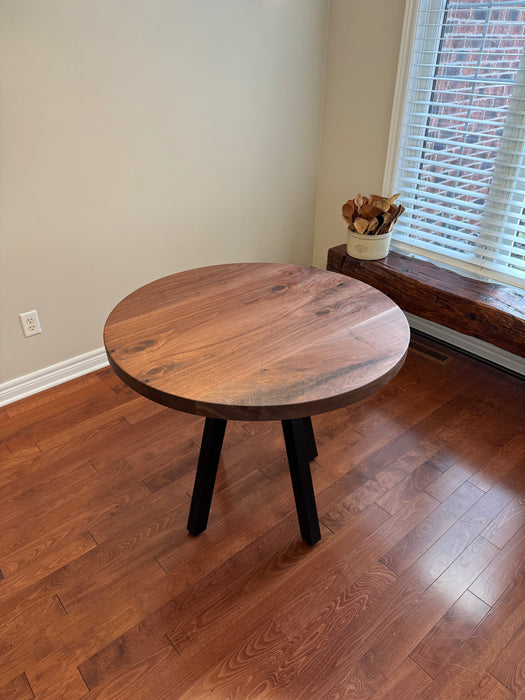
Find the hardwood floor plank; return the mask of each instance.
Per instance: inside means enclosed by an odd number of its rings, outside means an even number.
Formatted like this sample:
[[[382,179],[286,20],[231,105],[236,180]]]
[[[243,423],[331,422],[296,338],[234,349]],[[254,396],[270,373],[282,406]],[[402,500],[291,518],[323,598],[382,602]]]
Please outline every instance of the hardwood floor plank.
[[[393,421],[389,421],[387,425],[371,438],[361,436],[350,427],[342,434],[341,439],[331,440],[323,445],[315,461],[328,473],[332,474],[334,480],[346,473],[350,469],[359,467],[360,471],[368,478],[372,478],[372,470],[379,471],[385,466],[385,455],[391,454],[390,459],[395,459],[395,453],[402,454],[415,444],[410,438],[405,448],[403,441],[403,436],[406,430]],[[400,439],[401,443],[396,446],[393,441]],[[347,435],[350,430],[350,437]]]
[[[79,377],[29,396],[7,405],[3,409],[10,418],[15,419],[19,416],[23,416],[23,420],[26,424],[40,418],[43,413],[50,415],[71,405],[77,405],[84,402],[94,392],[106,392],[109,386],[115,383],[116,378],[113,372],[104,375],[102,369]]]
[[[345,506],[346,501],[352,497],[358,503],[352,512],[357,514],[376,501],[377,497],[385,493],[386,489],[376,481],[372,482],[356,469],[352,469],[337,479],[317,496],[317,506],[322,514],[319,518],[322,523],[333,532],[337,531],[341,519],[345,522],[349,511]],[[329,512],[323,512],[325,507],[329,508]]]
[[[5,459],[12,455],[12,454],[7,446],[4,442],[0,442],[0,457],[1,461],[0,463],[3,463]]]
[[[60,474],[57,478],[52,478],[47,481],[32,487],[20,493],[13,494],[4,500],[2,506],[3,511],[2,517],[6,530],[19,525],[23,518],[38,518],[48,511],[51,505],[66,499],[66,494],[70,494],[71,488],[75,492],[82,484],[89,483],[93,478],[94,471],[91,463],[87,462],[80,465],[68,474],[67,482]]]
[[[487,451],[483,466],[477,473],[470,477],[470,481],[479,487],[487,491],[497,482],[505,479],[506,475],[517,465],[523,464],[523,457],[525,453],[525,435],[518,433],[502,447],[495,452]]]
[[[193,601],[204,610],[209,606],[213,608],[215,601],[230,595],[241,597],[237,589],[241,582],[237,579],[242,571],[247,581],[253,566],[260,560],[268,565],[268,560],[282,561],[280,566],[284,566],[286,559],[290,559],[288,566],[292,566],[297,559],[308,554],[309,550],[299,538],[295,542],[282,545],[283,533],[290,527],[291,517],[287,517],[284,521],[260,538],[254,541],[251,546],[242,548],[226,557],[219,566],[213,566],[210,571],[201,570],[194,574],[193,561],[189,560],[191,570],[186,573],[184,564],[166,577],[161,583],[163,588],[156,587],[154,581],[150,586],[150,594],[145,602],[149,607],[145,607],[143,620],[137,627],[129,626],[126,632],[89,661],[90,666],[96,663],[98,677],[103,673],[105,678],[114,672],[111,659],[120,657],[120,649],[135,649],[140,653],[140,647],[132,640],[151,635],[156,639],[157,629],[162,629],[163,637],[169,631],[185,625],[194,626],[198,611],[191,607]],[[129,635],[132,641],[127,641]]]
[[[51,439],[59,439],[64,432],[71,433],[87,422],[93,423],[100,419],[100,415],[115,409],[121,414],[123,401],[112,392],[102,391],[96,385],[96,391],[74,403],[70,402],[64,404],[58,401],[53,403],[53,410],[28,424],[27,417],[25,413],[15,419],[11,419],[0,431],[0,435],[9,445],[18,441],[27,440],[38,444],[41,440],[44,446],[48,446]],[[130,397],[131,402],[136,398]]]
[[[411,699],[419,698],[421,694],[430,683],[432,679],[408,656],[397,668],[394,672],[379,688],[371,697],[375,700],[398,700],[402,698]]]
[[[520,628],[506,646],[500,653],[492,664],[489,669],[490,673],[515,695],[525,692],[525,618]]]
[[[27,679],[26,675],[22,673],[11,680],[0,688],[0,700],[31,700],[35,697]]]
[[[482,538],[478,538],[459,556],[437,580],[408,608],[402,611],[373,645],[366,651],[366,656],[378,666],[386,676],[390,675],[447,611],[465,592],[470,584],[496,554],[497,548]]]
[[[382,470],[370,477],[367,472],[367,463],[352,465],[347,472],[341,475],[317,496],[318,509],[323,514],[321,519],[329,527],[337,527],[337,519],[342,516],[345,520],[345,510],[351,513],[358,513],[371,504],[377,501],[390,489],[398,484],[424,462],[427,456],[435,451],[435,447],[426,445],[416,445],[396,459],[387,462]],[[320,457],[321,463],[321,468],[324,468],[325,458],[324,452]],[[335,516],[334,522],[330,526],[329,519]],[[330,509],[327,513],[324,509]]]
[[[474,582],[470,587],[471,592],[483,600],[489,605],[493,605],[504,593],[507,588],[520,574],[525,568],[525,527],[522,527],[511,539],[504,548]]]
[[[91,526],[90,531],[96,542],[100,545],[142,524],[152,521],[156,518],[169,517],[171,512],[178,511],[182,516],[189,505],[187,494],[192,482],[191,474],[182,474],[177,480],[169,484],[163,489],[152,492],[146,488],[139,499],[135,500],[119,510],[109,513]]]
[[[79,700],[83,700],[89,691],[81,676],[77,668],[75,666],[67,668],[61,667],[60,669],[54,668],[52,669],[46,668],[44,673],[40,672],[36,667],[29,668],[27,672],[32,689],[35,694],[36,700]],[[53,678],[49,678],[52,674]]]
[[[396,393],[392,395],[392,385],[388,386],[376,395],[369,397],[364,401],[340,410],[347,416],[343,426],[344,432],[350,434],[349,425],[353,432],[361,438],[366,438],[370,440],[377,438],[390,427],[395,425],[399,430],[408,428],[396,420],[397,415],[406,405],[407,398],[405,391],[398,389]],[[326,429],[320,433],[323,438],[326,434],[337,437],[338,433],[332,429],[329,433]]]
[[[427,358],[420,358],[422,370],[424,376],[422,390],[419,396],[413,396],[413,400],[407,404],[403,411],[396,413],[396,421],[408,427],[413,425],[436,410],[443,404],[451,400],[458,394],[460,389],[471,384],[465,381],[466,362],[457,355],[447,367],[447,372],[443,372],[441,366],[429,362]],[[414,354],[409,349],[409,355]]]
[[[312,417],[312,423],[318,448],[333,442],[336,437],[338,441],[344,442],[346,445],[353,444],[363,437],[353,429],[349,416],[348,410],[342,409],[338,409],[329,412],[317,415]],[[246,424],[245,429],[251,434],[262,429],[266,429],[266,423],[262,422],[255,422]],[[383,391],[387,391],[390,385],[387,385],[379,394]],[[370,396],[364,401],[368,401],[374,397]]]
[[[69,612],[81,606],[101,605],[105,598],[111,599],[111,592],[119,581],[127,580],[131,588],[134,579],[148,577],[152,582],[157,578],[163,578],[165,573],[154,558],[157,546],[171,537],[171,533],[163,527],[165,523],[152,522],[146,525],[107,545],[100,545],[90,550],[53,575],[53,583],[60,589],[60,597],[65,609]],[[73,572],[75,577],[73,581],[67,580]]]
[[[458,459],[457,451],[451,446],[445,446],[440,449],[427,460],[433,466],[443,473],[447,472],[451,467],[457,463]]]
[[[74,454],[69,453],[61,458],[55,456],[38,451],[29,455],[17,456],[10,453],[8,457],[0,463],[0,497],[2,501],[59,475],[65,476],[78,467],[90,461],[86,453]]]
[[[469,479],[472,474],[472,469],[459,461],[452,466],[439,477],[426,487],[425,491],[435,498],[441,501],[445,501],[450,496]]]
[[[502,549],[512,536],[522,528],[525,527],[525,488],[522,493],[516,496],[487,527],[482,534],[489,541]]]
[[[399,511],[369,537],[359,544],[356,550],[352,552],[351,557],[357,564],[369,561],[371,551],[376,557],[378,552],[383,553],[391,548],[393,544],[403,538],[421,518],[425,517],[433,511],[440,504],[422,491],[403,510]],[[355,514],[345,510],[339,513],[340,530],[343,534],[349,523],[355,521]],[[332,518],[333,523],[336,518]],[[381,559],[382,554],[377,559]]]
[[[17,591],[24,589],[77,558],[97,546],[89,532],[77,532],[65,528],[34,540],[26,546],[22,547],[0,559],[0,565],[5,582],[5,586],[0,591],[0,601],[6,600],[6,590],[12,603],[12,597]]]
[[[181,660],[172,646],[166,646],[142,658],[140,662],[135,664],[131,668],[126,668],[124,672],[113,677],[107,682],[91,691],[87,697],[111,700],[143,700],[148,697],[155,698],[159,700],[180,697],[177,693],[178,674],[181,664]]]
[[[463,700],[476,686],[494,661],[520,628],[525,618],[525,573],[522,573],[507,590],[505,595],[499,599],[477,627],[474,632],[451,658],[449,664],[438,674],[422,696],[422,700]]]
[[[410,566],[432,545],[469,510],[471,506],[479,500],[483,494],[481,490],[469,483],[465,483],[422,521],[412,530],[395,544],[380,560],[393,570],[396,574],[400,574]]]
[[[221,663],[201,675],[198,681],[194,684],[183,694],[176,696],[184,700],[189,700],[211,698],[216,698],[218,692],[220,697],[238,698],[259,697],[276,697],[284,684],[276,673],[265,678],[265,669],[272,663],[273,657],[287,640],[272,620],[259,627],[256,631],[244,644],[233,652],[227,655]]]
[[[421,592],[422,586],[420,581],[410,576],[395,581],[381,594],[372,601],[371,607],[363,606],[354,611],[354,615],[347,615],[343,620],[349,622],[341,627],[328,617],[324,620],[321,615],[284,645],[273,667],[272,676],[282,674],[291,668],[293,672],[288,674],[287,687],[288,697],[301,697],[304,692],[304,697],[324,697],[334,685],[343,686],[349,682],[354,672],[354,667],[363,656],[370,639],[385,623],[391,611],[411,604]]]
[[[362,657],[346,677],[344,683],[334,685],[328,692],[327,697],[337,697],[368,698],[376,693],[374,692],[385,684],[386,679],[379,669],[366,657]],[[303,695],[303,697],[310,697],[307,695]]]
[[[489,673],[487,673],[482,676],[480,680],[466,697],[466,700],[512,700],[517,697]]]
[[[99,546],[91,548],[65,565],[31,584],[26,586],[17,582],[11,587],[10,581],[5,578],[5,586],[1,590],[0,616],[4,617],[16,614],[23,614],[25,610],[45,600],[52,594],[60,595],[61,602],[69,612],[79,605],[88,605],[94,598],[103,613],[105,605],[110,605],[106,598],[111,599],[112,592],[120,594],[122,606],[126,603],[126,580],[129,585],[130,594],[135,595],[131,586],[134,581],[149,577],[150,583],[154,583],[155,579],[166,576],[154,557],[154,544],[171,535],[160,529],[145,527],[134,532],[109,546]],[[147,537],[149,533],[153,533],[151,540]],[[148,581],[144,581],[145,588]]]
[[[333,569],[325,575],[320,575],[318,581],[306,591],[293,600],[275,617],[275,621],[288,638],[295,638],[307,628],[319,625],[338,629],[350,624],[352,620],[391,584],[398,578],[383,565],[372,566],[354,580],[348,566],[342,565]]]
[[[466,397],[456,396],[453,400],[409,430],[389,442],[381,449],[376,450],[360,464],[359,471],[363,472],[370,480],[375,478],[382,473],[386,464],[397,465],[403,469],[407,468],[403,461],[409,465],[414,456],[418,459],[419,455],[424,456],[417,466],[443,450],[443,446],[449,442],[454,445],[454,456],[450,456],[450,450],[446,451],[447,459],[449,464],[460,458],[461,454],[471,452],[473,448],[466,438],[471,433],[473,426],[472,406]],[[417,440],[413,443],[413,438],[422,432],[425,434],[425,441]],[[358,498],[363,492],[355,493],[354,498]],[[323,454],[317,460],[323,464]],[[365,494],[371,485],[364,488]],[[446,464],[442,460],[441,469]],[[374,495],[379,490],[375,488]],[[460,442],[457,437],[463,438]],[[352,503],[347,504],[352,508]],[[484,420],[484,416],[479,417]]]
[[[501,485],[496,484],[479,499],[465,514],[460,521],[466,524],[471,524],[480,528],[479,533],[498,516],[513,499],[512,491]]]
[[[134,457],[138,460],[133,466],[138,476],[142,474],[142,470],[148,465],[148,454],[159,454],[176,446],[193,437],[200,443],[200,433],[195,428],[194,424],[185,422],[185,416],[174,411],[167,413],[165,411],[158,416],[148,417],[130,426],[123,416],[120,425],[120,430],[113,435],[111,440],[105,441],[91,450],[90,460],[97,471],[101,471],[110,466],[117,460],[124,458],[128,461]]]
[[[383,468],[376,470],[376,457],[374,453],[367,459],[338,478],[325,490],[320,493],[317,498],[319,509],[323,514],[321,519],[330,527],[337,527],[337,520],[342,518],[342,523],[353,513],[358,513],[372,503],[376,502],[425,461],[425,456],[428,452],[427,448],[421,449],[417,446],[409,449],[399,457],[383,463]],[[317,459],[324,469],[325,455],[321,454]],[[329,512],[324,512],[324,508],[330,508]],[[333,522],[329,524],[330,519],[334,518]]]
[[[148,658],[168,650],[167,654],[170,659],[174,648],[166,636],[156,627],[139,625],[119,638],[119,644],[113,642],[102,649],[81,664],[79,670],[85,683],[90,690],[103,685],[109,680],[125,673]]]
[[[42,601],[20,614],[3,620],[0,629],[0,657],[2,661],[0,668],[0,687],[22,673],[31,662],[45,655],[47,650],[47,640],[49,633],[62,617],[66,616],[66,612],[57,596],[49,596],[46,600]],[[31,630],[31,634],[27,635],[27,630]]]
[[[55,452],[59,453],[60,450],[70,452],[71,450],[84,448],[89,449],[91,444],[111,436],[112,433],[117,433],[119,428],[123,427],[124,420],[121,415],[121,406],[94,417],[55,435],[43,437],[36,443],[41,451],[50,453]]]
[[[91,656],[121,634],[131,625],[138,624],[142,618],[142,611],[140,601],[140,593],[131,594],[125,580],[120,587],[115,587],[112,597],[105,596],[101,601],[100,606],[92,606],[88,609],[69,613],[63,618],[62,623],[53,630],[49,640],[47,654],[39,659],[32,660],[26,671],[32,682],[38,683],[39,693],[44,696],[48,688],[60,695],[60,680],[69,683],[73,689],[80,687],[78,667],[85,659]],[[84,683],[84,694],[80,697],[85,697],[87,687]],[[115,605],[118,600],[123,600],[122,605]],[[129,585],[133,586],[137,582],[131,581]],[[79,637],[83,641],[79,645]]]
[[[42,452],[38,446],[30,441],[21,440],[18,444],[5,445],[7,452],[4,452],[0,466],[0,476],[2,476],[11,469],[12,466],[16,465],[23,460],[31,460],[42,455]]]
[[[65,537],[87,531],[93,531],[100,521],[123,508],[143,498],[150,492],[142,482],[128,477],[119,469],[100,474],[96,473],[89,464],[83,464],[76,468],[73,475],[60,475],[56,483],[52,481],[47,485],[38,485],[28,493],[24,493],[15,497],[17,508],[11,508],[11,516],[6,521],[2,541],[5,554],[29,547],[32,540],[40,540],[47,537]],[[76,487],[76,491],[71,493],[73,483]]]
[[[122,437],[124,432],[127,438],[132,434],[133,430],[122,417],[116,417],[112,420],[100,418],[91,424],[75,428],[71,436],[64,435],[62,440],[52,440],[49,449],[45,448],[41,451],[47,453],[50,459],[58,460],[83,456],[84,461],[89,460],[99,451],[104,451],[107,446],[116,444]],[[72,437],[71,443],[67,437]],[[119,453],[120,457],[125,456]]]
[[[172,411],[164,406],[148,400],[133,393],[129,387],[123,387],[123,391],[127,393],[131,392],[137,400],[135,403],[125,406],[122,415],[131,426],[136,425],[150,419],[160,420],[166,417],[173,421],[174,416],[179,416],[178,412]],[[203,420],[192,416],[191,421],[199,421]]]
[[[181,477],[189,473],[195,475],[195,465],[198,459],[199,453],[199,447],[193,440],[189,439],[180,444],[173,446],[156,457],[151,456],[148,462],[147,471],[143,479],[145,484],[151,492],[155,492],[176,481]],[[129,464],[137,471],[137,463],[134,459],[136,455],[131,455],[128,459]]]
[[[433,678],[445,667],[451,657],[468,637],[491,608],[467,590],[452,606],[411,652],[410,656],[427,674]]]
[[[379,505],[392,515],[407,504],[413,498],[416,493],[423,490],[441,475],[441,472],[427,462],[424,462],[412,472],[401,482],[388,490],[386,494],[376,501]]]

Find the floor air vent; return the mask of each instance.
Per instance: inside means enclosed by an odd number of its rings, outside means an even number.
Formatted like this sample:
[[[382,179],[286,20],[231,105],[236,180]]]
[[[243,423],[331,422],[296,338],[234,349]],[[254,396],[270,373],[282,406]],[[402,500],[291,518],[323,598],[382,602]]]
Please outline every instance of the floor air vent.
[[[410,349],[417,354],[422,355],[440,364],[445,365],[450,363],[453,359],[452,357],[444,353],[426,346],[416,341],[412,341],[410,344]]]

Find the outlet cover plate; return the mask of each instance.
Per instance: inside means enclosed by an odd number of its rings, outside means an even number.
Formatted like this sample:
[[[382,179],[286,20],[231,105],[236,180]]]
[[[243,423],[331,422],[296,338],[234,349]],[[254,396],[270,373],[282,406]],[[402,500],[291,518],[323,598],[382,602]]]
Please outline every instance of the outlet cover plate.
[[[38,315],[36,309],[31,311],[19,314],[19,317],[23,332],[25,337],[29,337],[38,334],[42,332]]]

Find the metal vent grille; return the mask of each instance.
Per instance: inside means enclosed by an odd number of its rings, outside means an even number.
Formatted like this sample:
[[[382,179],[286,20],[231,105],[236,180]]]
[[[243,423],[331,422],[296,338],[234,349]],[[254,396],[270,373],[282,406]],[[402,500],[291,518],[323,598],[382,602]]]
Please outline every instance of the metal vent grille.
[[[442,365],[446,365],[450,363],[453,359],[452,357],[442,352],[436,350],[432,348],[428,347],[421,343],[413,340],[410,344],[410,349],[417,354],[424,356]]]

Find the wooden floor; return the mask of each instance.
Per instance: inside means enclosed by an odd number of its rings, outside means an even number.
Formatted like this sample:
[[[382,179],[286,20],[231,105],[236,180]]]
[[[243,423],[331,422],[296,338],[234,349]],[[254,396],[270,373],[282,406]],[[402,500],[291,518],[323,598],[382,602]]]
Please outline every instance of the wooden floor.
[[[404,369],[384,390],[364,402],[313,419],[320,454],[312,466],[323,540],[312,549],[300,540],[279,424],[230,423],[207,531],[194,539],[185,528],[203,420],[165,409],[133,394],[106,369],[0,409],[0,698],[114,698],[135,699],[253,698],[496,699],[525,698],[525,485],[524,384],[519,380],[454,352],[448,365],[411,349]]]

